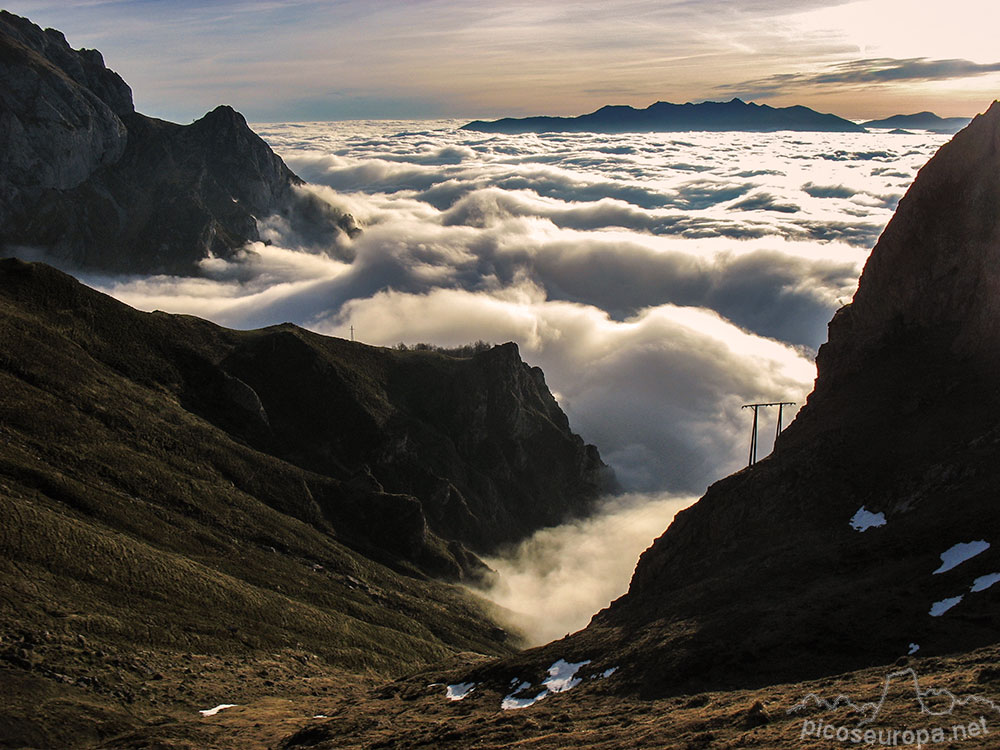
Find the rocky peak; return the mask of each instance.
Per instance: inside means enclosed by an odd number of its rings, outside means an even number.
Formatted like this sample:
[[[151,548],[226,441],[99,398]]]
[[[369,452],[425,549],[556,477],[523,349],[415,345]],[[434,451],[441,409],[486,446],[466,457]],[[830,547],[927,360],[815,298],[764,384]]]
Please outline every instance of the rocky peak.
[[[280,212],[296,230],[327,243],[340,232],[356,233],[354,220],[310,194],[295,190],[302,182],[230,106],[221,106],[186,127],[134,113],[130,89],[115,72],[106,69],[99,51],[71,49],[60,31],[42,30],[28,20],[4,12],[0,16],[0,72],[5,83],[0,96],[0,245],[33,245],[74,266],[117,272],[198,273],[199,262],[210,255],[226,257],[259,238],[256,219]]]
[[[78,85],[94,93],[118,116],[122,117],[134,111],[131,89],[118,74],[106,67],[101,53],[93,49],[72,49],[61,32],[52,28],[43,30],[29,20],[4,11],[0,11],[0,34],[36,53]]]
[[[1000,344],[1000,186],[1000,102],[996,102],[949,142],[922,168],[872,252],[849,313],[850,330],[834,328],[831,339],[851,338],[855,349],[874,346],[901,328],[955,326],[955,349],[964,352],[996,350]]]
[[[829,325],[829,341],[819,350],[817,384],[798,420],[783,435],[778,447],[797,442],[798,436],[903,411],[923,409],[952,393],[959,383],[986,382],[1000,374],[1000,102],[996,102],[948,143],[921,169],[869,257],[852,303],[839,310]],[[881,382],[884,393],[876,398],[873,391]],[[994,389],[987,387],[981,395],[988,398]]]
[[[126,128],[119,116],[131,111],[131,92],[115,74],[105,68],[99,54],[73,51],[59,32],[44,31],[27,20],[0,10],[0,77],[5,82],[0,89],[0,220],[1,240],[7,238],[11,218],[30,209],[41,192],[47,189],[71,189],[81,184],[100,167],[118,162],[124,152],[127,140]]]

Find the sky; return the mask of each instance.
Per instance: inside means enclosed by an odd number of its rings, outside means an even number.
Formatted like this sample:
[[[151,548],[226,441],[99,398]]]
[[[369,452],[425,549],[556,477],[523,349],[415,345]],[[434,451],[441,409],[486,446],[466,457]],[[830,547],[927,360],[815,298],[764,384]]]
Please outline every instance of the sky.
[[[132,87],[139,112],[186,123],[223,102],[233,105],[253,123],[396,118],[475,118],[542,114],[575,116],[611,103],[645,107],[657,100],[677,102],[739,98],[777,106],[801,105],[855,119],[931,110],[943,116],[972,116],[1000,94],[1000,49],[995,41],[1000,5],[993,0],[953,0],[947,3],[915,3],[910,0],[740,0],[623,0],[619,2],[529,0],[225,0],[11,0],[5,9],[64,32],[72,46],[97,48]]]

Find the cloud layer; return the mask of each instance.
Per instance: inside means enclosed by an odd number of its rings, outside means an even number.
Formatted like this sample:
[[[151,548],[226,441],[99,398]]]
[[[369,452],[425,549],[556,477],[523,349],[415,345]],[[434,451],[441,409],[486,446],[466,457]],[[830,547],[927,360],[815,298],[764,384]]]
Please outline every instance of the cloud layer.
[[[526,361],[540,366],[575,430],[596,444],[631,494],[609,500],[589,519],[545,530],[489,561],[501,577],[486,593],[535,644],[584,627],[592,614],[626,590],[637,556],[709,483],[746,464],[751,418],[747,401],[804,401],[815,375],[813,359],[834,310],[850,298],[868,251],[915,173],[944,137],[914,135],[728,134],[493,136],[455,130],[454,123],[402,122],[264,126],[261,132],[322,200],[357,217],[364,233],[335,243],[295,233],[277,216],[261,219],[262,241],[232,260],[210,259],[202,264],[203,277],[95,278],[88,281],[134,306],[200,315],[233,327],[257,327],[289,320],[317,331],[381,345],[426,342],[452,347],[472,341],[517,342]],[[769,452],[775,414],[767,413],[760,429],[760,456]]]
[[[803,401],[815,377],[812,359],[834,310],[850,298],[867,253],[914,173],[944,138],[881,134],[803,134],[486,135],[456,130],[452,122],[263,125],[261,133],[324,201],[353,214],[365,230],[355,239],[327,245],[294,233],[275,216],[260,221],[265,243],[256,243],[235,259],[204,262],[204,277],[92,278],[90,282],[137,307],[198,314],[234,327],[258,327],[288,320],[331,335],[347,336],[352,325],[359,340],[378,345],[425,342],[451,346],[477,340],[516,341],[526,361],[541,366],[575,429],[600,449],[630,491],[694,493],[744,463],[750,424],[741,404],[756,400]]]
[[[670,523],[676,513],[691,504],[697,498],[662,495],[628,495],[608,500],[600,511],[589,519],[541,530],[503,555],[486,561],[500,574],[495,584],[485,593],[494,602],[507,610],[501,616],[526,636],[529,645],[542,644],[585,627],[594,614],[626,591],[638,557]]]

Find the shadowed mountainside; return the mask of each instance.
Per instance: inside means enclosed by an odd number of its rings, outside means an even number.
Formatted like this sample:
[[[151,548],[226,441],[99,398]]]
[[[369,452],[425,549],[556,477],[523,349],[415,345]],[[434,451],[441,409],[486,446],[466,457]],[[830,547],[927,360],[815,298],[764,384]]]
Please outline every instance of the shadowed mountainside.
[[[735,98],[727,102],[711,102],[676,104],[659,101],[642,110],[627,106],[606,106],[592,113],[575,117],[547,117],[505,118],[494,121],[472,121],[461,129],[499,133],[591,132],[604,133],[705,131],[739,131],[766,132],[784,130],[838,132],[864,132],[864,128],[852,122],[831,114],[822,114],[803,106],[780,108],[744,102]]]
[[[194,317],[138,312],[46,266],[9,259],[0,262],[0,294],[5,306],[5,372],[12,382],[7,408],[22,415],[20,427],[27,435],[40,424],[28,418],[40,393],[25,386],[55,378],[47,390],[60,398],[78,393],[80,385],[62,375],[76,369],[76,379],[106,368],[126,385],[154,391],[253,455],[279,462],[299,478],[297,490],[270,504],[282,503],[304,522],[330,523],[348,536],[404,558],[434,566],[459,555],[441,571],[459,576],[464,544],[483,552],[585,511],[601,489],[614,481],[595,450],[573,433],[538,370],[523,363],[514,344],[505,344],[462,358],[431,351],[396,351],[317,335],[288,324],[247,332],[230,331]],[[123,446],[136,436],[137,425],[114,418],[111,424]],[[103,408],[118,412],[134,408],[124,398]],[[76,429],[49,436],[71,446]],[[435,553],[438,538],[453,540],[451,552]],[[47,341],[50,362],[33,353],[41,341]],[[73,409],[59,419],[73,419]]]
[[[210,256],[229,257],[247,243],[259,239],[257,219],[278,213],[294,226],[307,224],[311,234],[324,233],[332,245],[340,233],[355,234],[358,230],[350,216],[341,213],[299,188],[303,183],[231,107],[221,106],[186,127],[135,113],[130,89],[116,73],[106,68],[98,50],[71,50],[61,32],[41,29],[26,19],[0,10],[0,69],[5,83],[0,96],[0,246],[34,245],[75,266],[118,272],[196,273],[198,261]]]
[[[510,650],[507,637],[465,593],[427,576],[474,579],[489,573],[466,545],[482,550],[587,509],[606,473],[595,450],[573,435],[538,370],[526,366],[509,343],[460,360],[437,352],[401,352],[322,337],[288,325],[247,332],[230,331],[194,317],[137,312],[47,266],[8,259],[0,261],[0,495],[0,664],[8,705],[0,746],[65,746],[130,724],[120,711],[141,697],[128,665],[109,663],[142,653],[143,669],[176,669],[183,652],[247,662],[305,660],[327,677],[343,671],[393,673],[464,650],[496,654]],[[65,708],[61,721],[42,720],[54,701]],[[267,692],[266,681],[254,680],[243,688]]]
[[[140,313],[45,265],[0,260],[0,509],[0,670],[6,687],[0,746],[73,747],[128,727],[157,700],[191,708],[196,695],[178,686],[142,687],[157,670],[180,675],[184,657],[201,659],[196,694],[209,701],[211,685],[232,684],[237,695],[269,693],[274,682],[245,674],[255,664],[291,680],[301,668],[319,678],[370,671],[387,675],[464,650],[497,655],[512,649],[506,635],[467,594],[427,576],[474,579],[489,573],[466,545],[482,550],[585,511],[607,477],[596,451],[572,433],[538,370],[522,363],[512,343],[460,359],[432,351],[402,352],[322,337],[288,325],[238,333],[190,316]]]

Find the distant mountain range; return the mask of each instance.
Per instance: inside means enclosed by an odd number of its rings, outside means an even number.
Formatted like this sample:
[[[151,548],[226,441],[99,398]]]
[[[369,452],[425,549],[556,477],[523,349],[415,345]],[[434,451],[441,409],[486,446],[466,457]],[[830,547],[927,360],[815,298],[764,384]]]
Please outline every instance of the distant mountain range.
[[[970,118],[955,117],[949,118],[943,118],[929,111],[906,115],[899,114],[884,119],[867,121],[861,124],[868,129],[913,129],[924,130],[944,134],[954,134],[969,124]]]
[[[711,102],[676,104],[665,102],[657,102],[644,109],[637,109],[630,106],[606,106],[592,113],[574,117],[544,117],[506,118],[490,122],[476,121],[464,125],[462,129],[485,132],[506,133],[548,132],[589,132],[612,133],[637,132],[728,131],[770,132],[783,130],[834,132],[865,132],[864,128],[850,121],[831,114],[824,114],[803,106],[779,108],[747,102],[735,98],[727,102]]]
[[[859,124],[832,114],[824,114],[803,106],[779,108],[747,102],[735,98],[727,102],[711,102],[676,104],[659,101],[642,110],[628,106],[606,106],[594,112],[576,117],[547,117],[505,118],[493,121],[473,121],[461,127],[465,130],[498,133],[592,132],[597,133],[715,131],[773,132],[783,130],[825,132],[864,132],[869,129],[882,129],[898,131],[923,130],[944,134],[954,134],[970,123],[970,118],[942,118],[931,112],[894,116],[880,120],[872,120]]]

